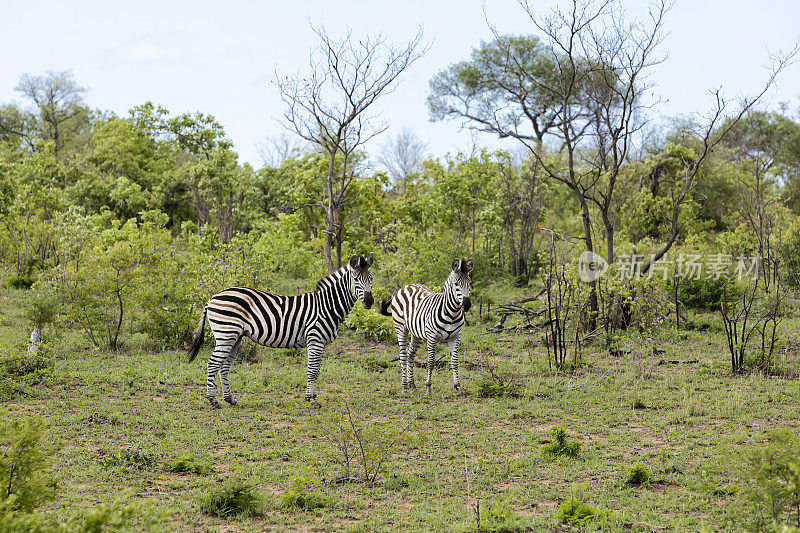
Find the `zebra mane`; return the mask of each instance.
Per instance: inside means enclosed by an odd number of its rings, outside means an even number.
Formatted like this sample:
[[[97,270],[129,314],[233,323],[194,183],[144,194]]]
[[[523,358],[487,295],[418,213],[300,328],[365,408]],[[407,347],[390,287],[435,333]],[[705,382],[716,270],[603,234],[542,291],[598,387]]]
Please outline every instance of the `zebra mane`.
[[[344,265],[337,270],[330,274],[324,277],[317,282],[316,288],[316,292],[322,291],[337,284],[341,279],[345,277],[346,273],[347,265]]]

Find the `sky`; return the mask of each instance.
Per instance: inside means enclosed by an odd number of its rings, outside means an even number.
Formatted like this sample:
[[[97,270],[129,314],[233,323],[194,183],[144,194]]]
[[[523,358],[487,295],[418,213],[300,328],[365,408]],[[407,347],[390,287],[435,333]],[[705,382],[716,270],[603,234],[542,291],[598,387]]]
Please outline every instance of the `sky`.
[[[24,102],[14,89],[23,73],[41,74],[47,71],[72,71],[77,83],[88,89],[84,100],[89,107],[127,116],[130,108],[150,100],[174,113],[201,112],[215,116],[234,143],[241,160],[262,167],[257,145],[288,131],[279,123],[283,110],[274,81],[277,74],[296,74],[308,66],[309,52],[316,39],[309,24],[323,25],[334,38],[351,29],[354,36],[381,32],[396,44],[409,40],[421,25],[431,50],[404,74],[396,90],[377,102],[374,110],[390,128],[365,147],[371,154],[405,127],[428,144],[428,153],[438,156],[470,148],[473,140],[458,122],[430,123],[426,103],[429,79],[444,67],[467,58],[474,47],[492,37],[487,19],[502,33],[534,34],[532,24],[515,0],[381,0],[214,1],[141,0],[134,2],[29,0],[5,3],[0,22],[0,104]],[[793,0],[678,0],[666,18],[667,35],[660,49],[668,58],[655,68],[650,79],[662,100],[657,112],[665,117],[707,112],[713,104],[708,91],[720,87],[729,101],[755,93],[766,78],[767,53],[792,48],[800,36],[800,3]],[[785,101],[794,115],[800,107],[800,64],[795,64],[782,74],[766,102],[772,108]],[[536,11],[548,11],[557,0],[530,1]],[[632,14],[642,13],[643,1],[625,1]],[[494,148],[498,141],[485,134],[477,142]]]

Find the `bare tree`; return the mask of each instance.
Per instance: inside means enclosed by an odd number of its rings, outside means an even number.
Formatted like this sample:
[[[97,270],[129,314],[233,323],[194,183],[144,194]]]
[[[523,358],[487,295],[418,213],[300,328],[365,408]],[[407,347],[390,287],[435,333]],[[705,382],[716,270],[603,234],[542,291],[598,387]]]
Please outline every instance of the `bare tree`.
[[[427,51],[428,47],[422,45],[423,34],[421,29],[403,46],[394,46],[381,34],[356,39],[349,31],[339,40],[330,37],[323,27],[311,27],[320,41],[311,52],[308,76],[276,76],[276,83],[285,106],[284,117],[287,128],[322,150],[329,158],[323,203],[317,205],[326,212],[326,222],[324,253],[328,269],[332,272],[341,265],[341,248],[344,228],[342,213],[347,200],[346,193],[355,176],[353,169],[353,154],[361,146],[388,127],[366,112],[380,96],[390,93],[396,88],[399,76]],[[334,246],[336,250],[336,263],[331,257]]]
[[[291,138],[284,132],[279,135],[267,137],[256,143],[256,148],[263,164],[270,167],[276,168],[281,166],[294,152],[303,150],[302,144]]]
[[[615,192],[620,174],[629,160],[628,155],[638,133],[646,121],[646,113],[655,103],[645,98],[650,86],[644,81],[649,70],[664,59],[655,53],[663,38],[664,17],[671,5],[665,0],[660,0],[651,7],[648,21],[629,21],[621,4],[612,0],[597,3],[583,0],[573,0],[571,10],[555,9],[548,14],[540,17],[526,0],[519,1],[534,25],[543,36],[559,76],[530,79],[547,98],[540,101],[553,123],[548,132],[560,145],[560,164],[546,164],[540,142],[532,144],[525,138],[519,139],[530,147],[534,158],[549,177],[563,184],[572,192],[580,207],[586,252],[595,252],[593,229],[593,209],[597,210],[606,238],[606,261],[613,262]],[[589,296],[590,314],[588,325],[593,330],[598,312],[596,281],[592,281]]]
[[[397,135],[384,143],[377,158],[378,162],[386,169],[393,183],[401,185],[409,175],[420,170],[428,145],[417,136],[413,131],[406,127],[401,130]]]

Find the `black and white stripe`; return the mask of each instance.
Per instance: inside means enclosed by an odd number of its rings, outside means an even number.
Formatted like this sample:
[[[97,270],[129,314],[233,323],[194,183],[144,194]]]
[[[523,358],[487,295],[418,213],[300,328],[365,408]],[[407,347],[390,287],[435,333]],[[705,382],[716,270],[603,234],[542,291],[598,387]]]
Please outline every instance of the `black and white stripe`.
[[[381,314],[392,316],[398,339],[403,392],[415,389],[413,370],[415,355],[423,340],[427,342],[427,394],[431,393],[435,348],[437,342],[442,341],[446,342],[450,353],[450,366],[452,373],[454,386],[459,394],[463,394],[460,384],[458,372],[458,353],[461,329],[465,321],[464,314],[471,308],[470,293],[470,273],[474,267],[473,259],[466,260],[462,259],[453,260],[452,271],[443,285],[442,292],[434,292],[424,285],[414,284],[401,287],[390,301],[384,301],[381,306]],[[387,312],[391,302],[391,313]]]
[[[213,296],[206,305],[189,352],[189,362],[195,358],[203,342],[206,317],[215,339],[215,347],[207,365],[207,398],[213,407],[220,408],[215,396],[215,376],[220,372],[224,400],[235,406],[228,381],[229,370],[243,337],[247,336],[259,344],[279,348],[293,348],[306,347],[308,352],[306,400],[316,399],[318,377],[325,347],[336,338],[340,326],[358,299],[368,308],[372,305],[372,279],[368,269],[373,263],[373,253],[365,258],[357,254],[343,267],[319,281],[315,292],[292,296],[275,295],[255,289],[239,287],[227,289]]]

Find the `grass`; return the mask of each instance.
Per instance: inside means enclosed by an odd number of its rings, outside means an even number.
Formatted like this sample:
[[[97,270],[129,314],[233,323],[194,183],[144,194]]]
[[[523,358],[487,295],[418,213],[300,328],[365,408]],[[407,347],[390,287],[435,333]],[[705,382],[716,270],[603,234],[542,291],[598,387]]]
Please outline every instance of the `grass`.
[[[396,345],[370,342],[343,327],[340,338],[328,348],[318,386],[322,412],[347,399],[362,424],[374,421],[378,427],[402,427],[414,414],[426,409],[414,426],[417,441],[394,446],[375,484],[336,481],[340,470],[313,427],[321,409],[304,402],[305,357],[289,357],[283,351],[260,348],[258,363],[235,363],[230,382],[239,406],[212,410],[205,400],[205,364],[211,344],[189,365],[183,351],[150,352],[134,337],[125,353],[105,353],[89,349],[78,332],[64,331],[53,347],[54,365],[46,384],[29,386],[1,405],[19,415],[42,415],[49,427],[47,438],[63,444],[49,473],[60,479],[57,499],[41,509],[57,520],[114,500],[123,492],[130,504],[149,504],[179,530],[233,530],[468,531],[476,529],[475,502],[495,510],[494,518],[513,517],[513,527],[554,530],[561,506],[575,487],[580,487],[580,501],[615,518],[612,524],[643,523],[679,530],[720,529],[720,510],[736,503],[730,455],[765,443],[768,429],[800,427],[799,381],[760,374],[732,376],[722,336],[717,330],[653,332],[654,340],[673,359],[698,359],[699,363],[657,366],[663,355],[609,356],[605,350],[586,346],[583,366],[567,374],[548,369],[546,352],[525,334],[488,334],[478,320],[464,331],[461,346],[461,383],[469,395],[457,398],[448,368],[435,370],[433,395],[401,393],[398,364],[378,365],[397,357]],[[259,499],[259,513],[237,513],[224,517],[204,511],[203,499],[234,479],[245,480]],[[19,328],[27,297],[23,290],[0,293],[0,343],[23,346],[29,333]],[[492,346],[489,362],[518,374],[517,394],[479,398],[478,387],[487,380],[486,371],[475,349]],[[559,426],[580,448],[579,458],[543,456],[541,448]],[[311,472],[316,485],[304,487],[305,495],[319,495],[325,505],[283,505],[300,471]],[[211,474],[195,475],[165,471],[162,464],[174,458],[195,458],[211,466]],[[653,469],[651,482],[635,488],[620,482],[620,473],[637,462]],[[634,332],[621,339],[625,346],[642,345]],[[798,329],[796,320],[783,323],[784,334]],[[424,370],[416,369],[417,382],[424,381]]]

